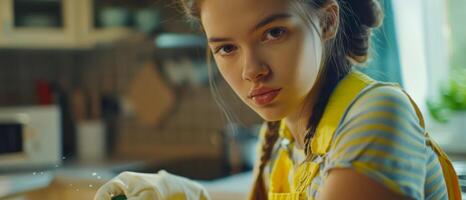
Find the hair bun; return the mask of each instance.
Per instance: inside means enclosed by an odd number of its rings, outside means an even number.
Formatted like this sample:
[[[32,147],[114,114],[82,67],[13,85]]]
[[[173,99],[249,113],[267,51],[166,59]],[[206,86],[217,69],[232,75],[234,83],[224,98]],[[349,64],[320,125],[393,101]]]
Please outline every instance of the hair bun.
[[[352,12],[357,16],[361,25],[364,25],[370,28],[373,28],[378,27],[382,24],[383,18],[383,12],[380,4],[379,1],[375,0],[348,0],[348,3],[351,8]]]
[[[372,29],[378,27],[382,24],[384,15],[380,4],[378,0],[340,0],[340,2],[343,7],[345,12],[347,13],[344,18],[344,28],[343,32],[346,33],[345,47],[346,51],[346,56],[354,63],[365,63],[368,59],[368,52],[370,45],[370,40]]]

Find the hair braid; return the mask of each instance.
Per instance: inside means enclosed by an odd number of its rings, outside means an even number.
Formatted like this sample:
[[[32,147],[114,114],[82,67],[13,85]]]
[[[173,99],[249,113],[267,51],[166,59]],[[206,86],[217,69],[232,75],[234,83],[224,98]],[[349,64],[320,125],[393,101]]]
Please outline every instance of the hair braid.
[[[255,178],[252,191],[250,195],[249,199],[254,200],[267,200],[267,192],[263,178],[263,173],[266,166],[271,157],[272,151],[275,144],[279,137],[279,134],[278,134],[280,122],[267,122],[267,130],[264,137],[264,140],[261,145],[260,160],[259,164],[257,167],[257,174]]]

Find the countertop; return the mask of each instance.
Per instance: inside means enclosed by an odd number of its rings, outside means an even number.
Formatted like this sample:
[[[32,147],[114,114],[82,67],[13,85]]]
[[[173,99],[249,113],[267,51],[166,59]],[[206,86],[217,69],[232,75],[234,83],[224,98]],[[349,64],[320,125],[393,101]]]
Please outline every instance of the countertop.
[[[118,161],[84,162],[69,161],[71,162],[66,162],[61,166],[58,165],[54,167],[47,168],[47,170],[32,171],[26,172],[19,172],[4,174],[0,174],[0,199],[2,199],[20,194],[49,187],[52,183],[54,181],[68,182],[85,181],[96,183],[104,183],[116,175],[114,172],[123,170],[136,168],[145,164],[144,162],[138,161]]]
[[[152,165],[154,162],[132,161],[108,161],[106,162],[68,162],[63,165],[50,170],[7,174],[0,175],[0,199],[14,200],[23,198],[18,196],[33,192],[33,196],[41,194],[33,191],[47,190],[45,189],[59,183],[62,189],[63,185],[68,189],[74,189],[83,193],[85,188],[88,193],[95,190],[122,171],[138,169],[146,165]],[[246,199],[252,180],[252,172],[248,172],[210,181],[206,181],[194,180],[202,185],[206,188],[213,200],[220,199],[225,200],[232,199]]]

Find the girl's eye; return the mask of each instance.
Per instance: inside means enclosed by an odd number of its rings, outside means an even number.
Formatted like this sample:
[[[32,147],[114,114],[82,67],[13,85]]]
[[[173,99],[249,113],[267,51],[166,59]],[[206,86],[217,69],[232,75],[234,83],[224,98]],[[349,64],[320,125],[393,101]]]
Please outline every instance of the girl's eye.
[[[283,37],[287,32],[287,30],[285,28],[281,27],[276,27],[278,28],[273,28],[266,31],[264,36],[263,41],[276,40],[277,40]]]
[[[225,46],[221,46],[215,50],[216,55],[217,53],[224,56],[224,55],[228,55],[230,54],[238,48],[233,45],[223,45]]]

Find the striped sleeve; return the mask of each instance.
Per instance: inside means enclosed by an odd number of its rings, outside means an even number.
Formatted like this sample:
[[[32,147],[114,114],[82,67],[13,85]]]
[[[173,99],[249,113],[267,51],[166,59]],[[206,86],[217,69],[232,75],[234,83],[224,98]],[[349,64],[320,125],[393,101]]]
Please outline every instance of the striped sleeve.
[[[418,119],[411,105],[409,100],[401,90],[397,88],[389,86],[381,86],[369,90],[360,96],[347,112],[346,116],[336,131],[325,169],[325,175],[331,168],[351,168],[360,173],[382,184],[390,190],[402,195],[417,199],[424,199],[424,185],[426,169],[425,165],[426,161],[426,147],[423,135],[423,130],[419,125]]]
[[[428,157],[428,161],[426,167],[427,176],[426,179],[424,186],[425,194],[425,199],[428,200],[444,200],[448,199],[448,192],[447,190],[445,181],[443,176],[444,176],[441,166],[436,155],[432,150],[428,149],[431,153]]]

